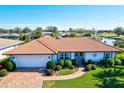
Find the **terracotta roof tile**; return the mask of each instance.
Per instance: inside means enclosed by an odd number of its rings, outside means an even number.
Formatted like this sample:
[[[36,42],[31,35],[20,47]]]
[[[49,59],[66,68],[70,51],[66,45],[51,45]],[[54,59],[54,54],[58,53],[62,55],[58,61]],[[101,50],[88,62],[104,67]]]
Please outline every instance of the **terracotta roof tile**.
[[[46,37],[48,38],[41,38],[37,40],[32,41],[19,47],[8,52],[5,54],[54,54],[58,52],[91,52],[95,51],[99,52],[104,51],[108,51],[115,52],[113,51],[117,52],[122,51],[114,47],[107,45],[95,40],[88,38],[64,38],[58,39],[52,38]]]

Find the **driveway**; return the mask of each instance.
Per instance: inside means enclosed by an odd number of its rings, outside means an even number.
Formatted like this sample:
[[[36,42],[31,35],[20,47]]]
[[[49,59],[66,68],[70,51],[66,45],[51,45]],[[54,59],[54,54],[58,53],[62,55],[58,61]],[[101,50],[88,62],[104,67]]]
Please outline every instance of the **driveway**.
[[[48,76],[44,75],[45,73],[44,74],[45,69],[43,68],[19,68],[15,71],[14,72],[10,72],[7,76],[3,77],[2,80],[0,78],[0,88],[3,88],[1,87],[6,88],[42,88],[43,81],[46,80],[65,80],[75,78],[80,76],[84,74],[85,72],[84,73],[84,68],[80,67],[79,67],[78,71],[74,73],[69,75],[59,76]]]
[[[42,88],[42,83],[43,81],[41,77],[43,76],[43,72],[42,74],[43,68],[42,69],[36,68],[22,68],[24,69],[20,68],[19,70],[19,67],[16,71],[12,72],[11,72],[6,76],[1,79],[3,80],[0,80],[0,87],[7,88]]]

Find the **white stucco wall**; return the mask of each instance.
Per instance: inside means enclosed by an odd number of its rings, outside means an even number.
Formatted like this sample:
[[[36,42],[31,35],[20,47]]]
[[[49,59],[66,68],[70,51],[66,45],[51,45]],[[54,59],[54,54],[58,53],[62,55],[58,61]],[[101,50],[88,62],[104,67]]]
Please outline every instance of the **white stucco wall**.
[[[2,54],[13,49],[17,47],[18,46],[12,46],[1,50],[0,51],[0,59],[4,58],[5,57],[7,56]]]
[[[15,58],[11,59],[14,61],[17,67],[46,67],[47,62],[51,60],[52,56],[50,55],[15,55],[11,56]]]
[[[84,58],[85,62],[86,62],[90,59],[96,62],[100,61],[100,60],[104,59],[104,52],[88,52],[90,53],[85,53],[85,57]],[[115,58],[115,52],[108,52],[106,53],[111,53],[112,56],[110,57]],[[96,56],[93,55],[96,53]]]

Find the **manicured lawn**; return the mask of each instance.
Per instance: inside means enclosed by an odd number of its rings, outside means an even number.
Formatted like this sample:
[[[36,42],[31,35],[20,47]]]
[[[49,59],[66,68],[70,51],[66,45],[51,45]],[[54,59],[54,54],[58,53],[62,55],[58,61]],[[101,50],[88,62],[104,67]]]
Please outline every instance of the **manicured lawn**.
[[[43,83],[43,87],[59,88],[92,88],[107,87],[124,87],[124,70],[123,68],[124,66],[123,66],[116,68],[116,70],[112,69],[111,71],[110,68],[106,69],[101,69],[93,70],[89,72],[87,72],[83,75],[77,78],[68,80],[64,80],[44,81]],[[111,79],[113,80],[107,80],[109,81],[104,80],[105,78],[107,79]],[[114,77],[116,79],[113,79]]]
[[[58,73],[58,75],[61,75],[59,76],[64,75],[68,75],[73,73],[77,70],[73,69],[72,70],[67,68],[68,69],[61,69]]]

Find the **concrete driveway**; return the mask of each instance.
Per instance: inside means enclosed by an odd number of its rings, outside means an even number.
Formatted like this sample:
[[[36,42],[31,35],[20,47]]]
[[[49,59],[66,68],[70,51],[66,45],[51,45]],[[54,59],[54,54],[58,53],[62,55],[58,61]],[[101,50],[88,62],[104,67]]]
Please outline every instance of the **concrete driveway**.
[[[42,71],[44,71],[44,68],[41,69],[37,68],[22,68],[24,69],[20,68],[19,70],[19,67],[16,71],[12,72],[11,72],[6,76],[1,79],[3,80],[0,80],[0,87],[3,88],[1,87],[6,88],[42,88],[42,84],[43,80],[42,78],[43,74]]]

